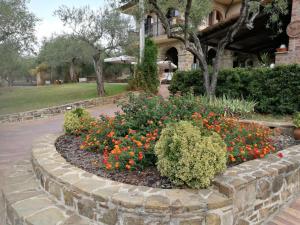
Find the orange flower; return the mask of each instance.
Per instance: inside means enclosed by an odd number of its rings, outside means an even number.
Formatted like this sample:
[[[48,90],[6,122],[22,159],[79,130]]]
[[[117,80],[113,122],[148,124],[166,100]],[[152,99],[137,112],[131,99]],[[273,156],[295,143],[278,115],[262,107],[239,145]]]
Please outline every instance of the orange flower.
[[[129,170],[131,169],[131,166],[127,164],[125,167],[128,171]]]
[[[109,163],[106,164],[106,169],[109,170],[112,168],[112,165]]]
[[[141,152],[139,152],[138,157],[139,160],[141,161],[143,158],[143,153]]]
[[[118,169],[120,165],[119,162],[116,162],[115,164],[115,168]]]
[[[136,162],[132,159],[130,159],[128,163],[129,163],[129,165],[133,166],[135,163]]]
[[[112,138],[114,136],[115,132],[113,131],[111,131],[107,136],[107,137]]]
[[[132,157],[136,154],[132,151],[128,153],[130,154],[129,155]]]

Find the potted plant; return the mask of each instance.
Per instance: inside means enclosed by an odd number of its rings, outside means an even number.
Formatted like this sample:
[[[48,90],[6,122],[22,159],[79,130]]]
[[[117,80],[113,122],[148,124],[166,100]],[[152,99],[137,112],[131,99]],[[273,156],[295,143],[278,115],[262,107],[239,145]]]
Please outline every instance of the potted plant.
[[[300,112],[298,112],[294,115],[293,122],[295,126],[294,132],[294,136],[295,140],[300,140]]]

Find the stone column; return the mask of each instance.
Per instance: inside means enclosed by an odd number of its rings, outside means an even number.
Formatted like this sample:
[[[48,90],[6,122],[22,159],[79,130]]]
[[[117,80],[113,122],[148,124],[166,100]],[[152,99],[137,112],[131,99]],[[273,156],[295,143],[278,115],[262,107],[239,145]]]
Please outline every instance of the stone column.
[[[293,0],[292,7],[291,23],[289,25],[287,29],[287,33],[289,37],[289,44],[288,48],[289,48],[287,52],[280,53],[276,53],[276,64],[291,64],[296,63],[300,64],[300,0]]]
[[[221,59],[220,66],[221,69],[232,68],[233,68],[233,59],[232,52],[229,50],[225,50],[223,55]]]
[[[189,52],[185,50],[180,50],[180,52],[178,54],[178,70],[182,71],[186,71],[191,70],[193,62],[194,62],[194,58],[193,54],[192,54]]]

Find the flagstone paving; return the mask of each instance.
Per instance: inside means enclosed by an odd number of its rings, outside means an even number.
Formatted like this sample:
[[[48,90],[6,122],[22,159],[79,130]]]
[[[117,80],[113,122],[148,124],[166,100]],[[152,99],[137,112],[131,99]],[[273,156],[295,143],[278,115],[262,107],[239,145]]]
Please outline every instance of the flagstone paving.
[[[31,148],[33,140],[42,136],[48,133],[57,133],[62,132],[63,115],[59,115],[48,119],[37,120],[11,124],[1,124],[0,127],[0,190],[3,185],[4,180],[3,178],[8,170],[9,171],[14,164],[21,160],[30,160]],[[98,116],[99,114],[103,114],[112,115],[114,112],[119,110],[118,106],[111,104],[100,107],[94,108],[89,110],[94,116]],[[4,212],[2,195],[0,195],[0,225],[5,225],[3,213]]]

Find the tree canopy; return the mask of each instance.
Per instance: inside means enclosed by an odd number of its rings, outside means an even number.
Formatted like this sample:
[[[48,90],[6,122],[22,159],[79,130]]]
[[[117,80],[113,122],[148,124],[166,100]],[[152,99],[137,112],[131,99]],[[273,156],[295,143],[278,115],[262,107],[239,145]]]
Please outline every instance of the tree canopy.
[[[88,44],[93,48],[96,53],[91,56],[93,57],[94,67],[97,79],[97,91],[99,96],[104,96],[103,68],[103,56],[111,52],[120,50],[121,46],[127,43],[128,32],[130,24],[127,18],[121,16],[120,12],[114,8],[109,8],[94,10],[89,8],[88,6],[79,8],[70,8],[66,6],[62,6],[54,12],[61,20],[64,24],[72,30],[72,35],[77,38]]]
[[[4,42],[8,41],[15,44],[17,48],[27,51],[32,51],[33,49],[32,45],[35,41],[35,37],[34,32],[36,23],[38,20],[36,16],[30,12],[29,12],[26,4],[28,0],[0,0],[0,44],[4,43]]]

